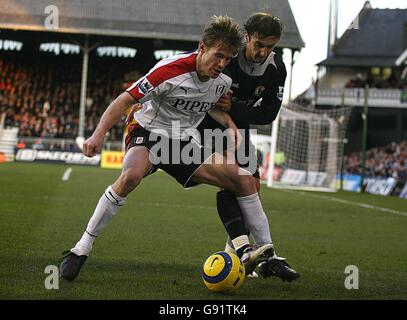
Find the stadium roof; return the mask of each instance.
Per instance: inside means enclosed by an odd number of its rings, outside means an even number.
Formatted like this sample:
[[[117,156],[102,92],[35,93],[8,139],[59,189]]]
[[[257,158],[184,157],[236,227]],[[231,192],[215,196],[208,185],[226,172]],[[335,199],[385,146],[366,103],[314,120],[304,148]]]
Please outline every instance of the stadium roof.
[[[2,0],[2,9],[0,13],[0,28],[6,29],[42,31],[114,36],[193,41],[199,41],[204,26],[213,14],[221,15],[226,14],[234,18],[242,24],[251,13],[259,11],[269,11],[282,19],[285,28],[278,47],[298,49],[304,47],[304,44],[287,0],[274,0],[267,3],[263,0],[153,0],[146,1],[128,0],[103,1],[99,0],[55,0],[51,3],[57,7],[59,14],[59,28],[55,30],[46,29],[44,22],[49,13],[45,13],[45,8],[50,5],[50,0]]]
[[[366,2],[364,7],[359,14],[358,24],[355,24],[355,28],[348,29],[337,42],[333,49],[333,55],[318,64],[320,65],[329,66],[360,66],[364,67],[373,66],[395,66],[397,60],[406,48],[407,44],[407,9],[372,9],[369,2]]]

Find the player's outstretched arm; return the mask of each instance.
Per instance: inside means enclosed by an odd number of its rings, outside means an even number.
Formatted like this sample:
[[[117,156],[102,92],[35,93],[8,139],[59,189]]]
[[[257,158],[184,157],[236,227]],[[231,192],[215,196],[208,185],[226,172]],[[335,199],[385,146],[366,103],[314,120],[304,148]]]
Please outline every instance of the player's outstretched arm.
[[[114,125],[120,121],[123,114],[128,106],[133,104],[137,102],[131,95],[126,92],[124,92],[115,99],[108,107],[103,114],[94,132],[91,137],[86,140],[83,145],[83,152],[85,156],[92,157],[97,154],[101,150],[106,132]]]

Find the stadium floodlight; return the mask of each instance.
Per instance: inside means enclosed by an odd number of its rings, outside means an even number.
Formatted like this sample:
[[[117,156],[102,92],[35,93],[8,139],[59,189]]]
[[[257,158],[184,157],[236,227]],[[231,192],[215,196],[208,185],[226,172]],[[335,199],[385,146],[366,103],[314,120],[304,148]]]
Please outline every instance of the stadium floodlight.
[[[168,57],[184,52],[180,50],[158,50],[154,51],[155,60],[161,60]]]
[[[315,109],[314,107],[304,107],[293,103],[282,107],[279,115],[273,126],[269,162],[267,176],[269,187],[300,189],[322,191],[334,191],[338,189],[337,179],[341,166],[346,129],[351,111],[351,107],[343,107],[326,110]]]
[[[73,54],[80,54],[80,47],[77,45],[66,43],[41,43],[39,49],[40,52],[44,52],[53,53],[56,55],[60,55],[61,53],[66,55]]]
[[[137,49],[126,47],[105,46],[101,47],[97,47],[97,56],[102,57],[117,57],[128,58],[132,58],[136,57]]]
[[[23,43],[18,41],[10,40],[5,40],[7,39],[1,40],[0,38],[0,50],[9,51],[21,51],[23,46]]]

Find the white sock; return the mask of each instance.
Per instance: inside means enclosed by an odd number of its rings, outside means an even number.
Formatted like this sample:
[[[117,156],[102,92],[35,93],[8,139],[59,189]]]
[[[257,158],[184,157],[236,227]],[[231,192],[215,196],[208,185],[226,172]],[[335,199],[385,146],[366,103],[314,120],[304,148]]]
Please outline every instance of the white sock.
[[[236,198],[242,211],[245,222],[249,229],[257,245],[261,246],[267,244],[272,244],[272,241],[267,217],[264,212],[259,197],[257,193],[251,195],[243,197],[238,197]]]
[[[231,240],[234,248],[235,248],[235,252],[236,251],[245,246],[250,244],[249,239],[247,235],[240,235],[242,236],[238,236],[238,237]]]
[[[93,243],[96,237],[90,235],[85,231],[81,238],[77,243],[74,248],[71,249],[71,252],[75,253],[77,255],[84,255],[88,256],[89,255],[93,245]]]
[[[226,252],[230,252],[235,253],[236,251],[233,245],[233,243],[230,237],[228,237],[225,247],[224,251]]]
[[[110,185],[101,197],[82,237],[79,241],[71,251],[78,255],[88,255],[92,249],[93,243],[96,237],[100,234],[107,224],[111,219],[117,212],[120,207],[124,205],[126,198],[121,197],[117,195],[114,191]]]

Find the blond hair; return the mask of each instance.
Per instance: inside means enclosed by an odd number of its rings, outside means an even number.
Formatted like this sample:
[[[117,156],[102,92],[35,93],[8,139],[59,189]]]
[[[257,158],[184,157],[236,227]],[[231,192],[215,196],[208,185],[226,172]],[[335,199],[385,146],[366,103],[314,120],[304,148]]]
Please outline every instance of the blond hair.
[[[208,47],[212,47],[221,42],[238,50],[242,44],[243,35],[239,25],[234,19],[226,15],[224,16],[218,16],[214,15],[209,22],[205,26],[202,38],[203,43]]]

